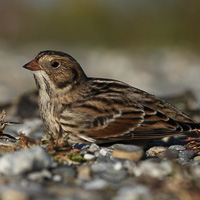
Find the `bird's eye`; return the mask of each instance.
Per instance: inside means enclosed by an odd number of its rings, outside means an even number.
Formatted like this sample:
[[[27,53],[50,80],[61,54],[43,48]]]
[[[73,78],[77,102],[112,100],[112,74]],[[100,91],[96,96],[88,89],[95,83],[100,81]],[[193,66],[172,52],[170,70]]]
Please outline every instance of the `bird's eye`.
[[[60,63],[56,61],[55,61],[51,63],[51,66],[54,68],[56,68],[60,66]]]

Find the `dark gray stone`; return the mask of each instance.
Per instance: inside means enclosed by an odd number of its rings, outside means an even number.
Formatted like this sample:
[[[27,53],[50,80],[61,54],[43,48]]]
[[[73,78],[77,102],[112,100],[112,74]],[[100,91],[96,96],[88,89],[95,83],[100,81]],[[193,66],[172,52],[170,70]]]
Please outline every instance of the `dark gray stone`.
[[[195,155],[194,151],[190,150],[183,150],[185,151],[180,151],[179,154],[178,162],[181,164],[185,164],[190,161],[191,158],[195,156]]]
[[[178,159],[179,155],[179,151],[174,149],[167,149],[167,150],[163,152],[162,157],[163,159],[167,159],[172,160],[170,159],[174,160],[172,159]]]

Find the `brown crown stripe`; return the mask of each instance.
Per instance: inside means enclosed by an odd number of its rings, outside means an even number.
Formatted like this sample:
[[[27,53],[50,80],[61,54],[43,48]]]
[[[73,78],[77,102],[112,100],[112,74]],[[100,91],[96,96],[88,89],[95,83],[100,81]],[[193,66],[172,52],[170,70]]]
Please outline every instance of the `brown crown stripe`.
[[[70,58],[70,60],[75,61],[76,61],[73,57],[66,53],[58,51],[44,50],[46,51],[41,51],[36,57],[35,59],[37,63],[41,57],[42,59],[43,56],[50,55],[54,55],[64,57]]]

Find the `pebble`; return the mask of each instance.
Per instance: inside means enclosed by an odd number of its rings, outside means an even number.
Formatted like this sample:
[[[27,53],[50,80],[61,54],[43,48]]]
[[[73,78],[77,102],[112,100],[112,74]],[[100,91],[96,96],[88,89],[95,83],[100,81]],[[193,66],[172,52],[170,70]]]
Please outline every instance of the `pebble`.
[[[197,160],[193,161],[189,164],[190,168],[191,171],[194,177],[198,177],[199,179],[200,175],[200,160]]]
[[[100,176],[101,177],[105,180],[110,182],[117,183],[115,184],[120,183],[120,181],[126,177],[127,177],[127,172],[124,170],[118,170],[110,169],[103,172],[104,173],[99,174]]]
[[[146,151],[147,158],[148,157],[152,157],[157,156],[158,157],[162,156],[163,152],[165,152],[167,149],[167,147],[159,146],[156,146],[152,147]]]
[[[44,179],[50,179],[52,178],[52,174],[48,170],[44,169],[44,170],[36,172],[33,172],[29,173],[27,177],[29,180],[42,182]]]
[[[113,164],[109,162],[105,163],[107,162],[103,163],[104,162],[100,163],[96,163],[91,165],[91,170],[95,173],[100,173],[105,171],[109,169],[112,169],[113,168]]]
[[[94,179],[93,181],[87,182],[83,185],[84,189],[89,190],[100,190],[104,189],[108,186],[108,182],[102,179]]]
[[[107,153],[106,156],[103,156],[103,155],[99,153],[98,157],[95,153],[95,156],[97,156],[96,163],[112,163],[113,161],[112,157],[111,157],[110,153]]]
[[[102,148],[99,152],[102,156],[106,156],[109,152],[110,150],[107,148]]]
[[[37,146],[27,149],[23,149],[18,151],[13,152],[15,153],[10,153],[5,155],[0,158],[0,173],[4,174],[5,175],[16,175],[25,173],[33,171],[39,171],[50,166],[52,162],[52,158],[51,157],[46,150],[41,147]]]
[[[97,145],[98,144],[92,143],[89,148],[88,151],[92,152],[99,151],[100,147]]]
[[[112,156],[112,157],[117,158],[126,159],[130,160],[139,161],[142,157],[144,153],[143,149],[141,147],[133,145],[127,145],[121,144],[116,146],[115,147],[113,151]]]
[[[76,177],[77,173],[76,169],[74,167],[66,165],[61,165],[63,166],[59,166],[53,169],[51,170],[53,171],[51,171],[54,176],[56,175],[61,177],[63,182],[66,183],[73,180]]]
[[[179,151],[175,149],[167,149],[167,150],[163,152],[162,157],[163,159],[167,159],[171,160],[178,159],[179,155]]]
[[[190,150],[183,150],[185,151],[180,151],[179,154],[178,163],[183,164],[183,165],[189,162],[191,158],[195,156],[195,155],[194,151]]]
[[[23,132],[26,136],[31,137],[34,139],[40,139],[45,135],[43,129],[44,129],[43,126],[41,119],[37,118],[33,119],[23,120],[25,121],[21,124],[15,124],[11,126],[7,126],[5,131],[10,134],[14,136],[14,137],[18,137],[19,136],[19,132]]]
[[[94,155],[90,153],[86,153],[85,155],[84,153],[84,159],[89,160],[94,160],[95,159],[95,155]]]
[[[53,181],[57,182],[61,182],[62,181],[62,177],[59,175],[54,175],[52,178]]]
[[[200,156],[196,156],[192,159],[195,161],[199,161],[200,160]]]
[[[77,178],[80,180],[87,180],[87,181],[91,180],[92,176],[91,178],[91,171],[90,166],[86,164],[87,165],[82,164],[84,165],[78,167],[77,172],[78,170]]]
[[[123,166],[121,162],[116,162],[113,166],[114,169],[116,170],[120,170],[124,167]]]
[[[200,160],[195,160],[197,161],[192,161],[190,164],[190,166],[195,167],[200,167]]]
[[[151,196],[149,188],[143,185],[137,184],[138,185],[128,186],[120,188],[116,195],[113,199],[114,200],[151,200],[152,198],[152,196]]]
[[[172,145],[168,148],[171,149],[173,149],[178,151],[182,151],[187,149],[182,145]]]
[[[137,176],[146,175],[160,179],[161,179],[166,176],[171,174],[173,170],[172,163],[172,162],[168,160],[164,161],[160,161],[152,159],[147,159],[149,160],[145,160],[139,163],[139,165],[132,166],[135,167],[132,170],[134,175],[135,174]]]

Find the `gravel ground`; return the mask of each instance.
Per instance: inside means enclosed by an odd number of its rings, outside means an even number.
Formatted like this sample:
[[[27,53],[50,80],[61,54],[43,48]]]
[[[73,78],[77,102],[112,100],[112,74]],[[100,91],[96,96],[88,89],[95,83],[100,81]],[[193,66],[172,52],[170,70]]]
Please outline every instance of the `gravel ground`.
[[[5,144],[12,144],[7,142],[2,141],[0,155],[0,199],[56,199],[89,200],[97,199],[101,200],[110,199],[114,200],[151,199],[167,199],[194,200],[199,199],[200,193],[200,155],[198,151],[189,149],[183,145],[155,146],[146,149],[133,145],[117,144],[105,147],[101,147],[96,144],[87,145],[85,144],[75,144],[71,150],[54,151],[50,151],[45,145],[29,145],[13,152]],[[121,154],[117,154],[118,150]],[[160,144],[158,140],[157,145]]]

